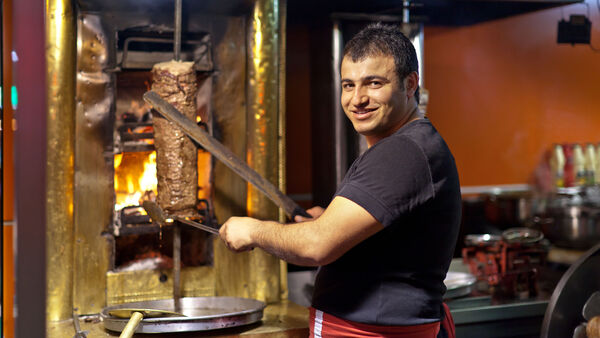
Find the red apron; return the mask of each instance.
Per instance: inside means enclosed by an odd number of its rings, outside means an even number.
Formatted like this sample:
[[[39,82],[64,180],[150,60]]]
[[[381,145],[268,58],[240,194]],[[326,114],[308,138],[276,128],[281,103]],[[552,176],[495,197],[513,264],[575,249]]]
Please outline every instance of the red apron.
[[[440,332],[440,325],[446,332],[448,338],[455,338],[454,328],[454,324],[448,308],[444,303],[444,313],[443,321],[426,324],[409,326],[388,326],[374,325],[359,323],[342,319],[315,309],[310,307],[310,338],[333,337],[390,337],[413,338],[436,338]]]

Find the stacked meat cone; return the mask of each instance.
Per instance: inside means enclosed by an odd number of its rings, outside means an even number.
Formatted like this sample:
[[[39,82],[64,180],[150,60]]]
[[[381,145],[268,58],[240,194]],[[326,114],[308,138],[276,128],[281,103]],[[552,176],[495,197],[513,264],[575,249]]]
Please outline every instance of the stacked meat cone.
[[[197,213],[196,205],[198,185],[197,162],[197,149],[195,145],[185,134],[181,129],[174,124],[155,112],[153,116],[155,146],[157,154],[157,174],[158,184],[157,203],[167,214],[183,217],[195,217]],[[163,99],[171,104],[190,119],[195,120],[196,110],[196,95],[197,89],[196,74],[192,62],[169,61],[154,65],[152,71],[153,77],[152,90],[159,94]]]

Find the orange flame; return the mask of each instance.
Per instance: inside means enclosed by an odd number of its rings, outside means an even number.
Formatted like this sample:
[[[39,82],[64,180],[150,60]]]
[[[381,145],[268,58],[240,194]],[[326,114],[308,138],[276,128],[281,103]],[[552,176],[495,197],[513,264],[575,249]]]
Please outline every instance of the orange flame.
[[[156,159],[156,151],[143,152],[116,154],[114,160],[115,173],[114,184],[116,199],[115,212],[127,206],[134,206],[141,205],[141,202],[146,199],[154,200],[157,192]]]

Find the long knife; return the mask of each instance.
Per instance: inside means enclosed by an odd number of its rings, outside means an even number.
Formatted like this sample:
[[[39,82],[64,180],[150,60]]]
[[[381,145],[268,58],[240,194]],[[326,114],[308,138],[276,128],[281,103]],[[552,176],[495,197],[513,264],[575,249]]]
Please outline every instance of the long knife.
[[[303,209],[271,183],[265,179],[241,160],[232,152],[195,123],[180,112],[174,107],[160,97],[160,95],[153,91],[148,91],[143,96],[144,100],[150,104],[162,115],[168,120],[174,123],[178,126],[191,138],[198,143],[242,178],[253,185],[275,203],[278,207],[282,208],[289,217],[293,220],[296,215],[300,215],[306,217],[312,217]]]
[[[152,220],[152,222],[157,224],[161,226],[166,224],[171,223],[175,220],[180,222],[197,228],[208,232],[214,234],[219,235],[219,230],[210,226],[186,219],[181,217],[165,215],[162,209],[153,201],[145,200],[142,205],[145,210]]]

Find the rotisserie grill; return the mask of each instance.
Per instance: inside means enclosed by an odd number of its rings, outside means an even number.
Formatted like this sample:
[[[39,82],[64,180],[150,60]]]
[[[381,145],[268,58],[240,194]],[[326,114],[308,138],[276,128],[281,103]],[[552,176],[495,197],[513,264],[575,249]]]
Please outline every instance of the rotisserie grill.
[[[74,73],[74,130],[56,130],[70,135],[76,148],[66,157],[72,160],[74,184],[55,188],[56,195],[69,198],[73,221],[49,224],[51,234],[72,231],[72,236],[49,236],[56,246],[49,249],[49,278],[56,282],[48,285],[48,318],[57,321],[71,319],[74,306],[80,314],[97,314],[106,306],[165,299],[227,296],[253,299],[274,305],[286,298],[286,264],[261,250],[240,254],[231,253],[214,235],[185,224],[188,220],[212,227],[234,215],[250,215],[283,220],[277,207],[261,194],[257,194],[241,179],[159,115],[153,114],[142,98],[143,93],[153,89],[209,134],[213,135],[237,156],[246,159],[250,167],[281,190],[285,186],[282,162],[284,109],[280,97],[285,94],[280,84],[284,73],[279,55],[283,48],[285,28],[281,23],[285,16],[277,1],[238,2],[184,1],[180,32],[180,62],[173,63],[173,45],[178,36],[173,17],[173,0],[150,1],[58,0],[64,2],[60,7],[74,10],[48,18],[50,26],[65,25],[65,36],[77,37],[71,42],[77,62],[60,62],[52,75]],[[161,225],[151,220],[142,206],[144,201],[155,202],[177,221]],[[73,197],[61,190],[73,189]]]

